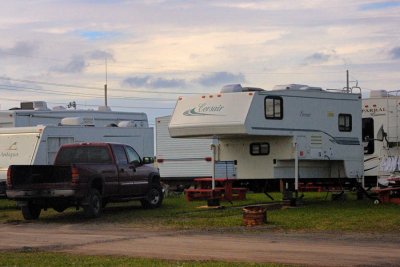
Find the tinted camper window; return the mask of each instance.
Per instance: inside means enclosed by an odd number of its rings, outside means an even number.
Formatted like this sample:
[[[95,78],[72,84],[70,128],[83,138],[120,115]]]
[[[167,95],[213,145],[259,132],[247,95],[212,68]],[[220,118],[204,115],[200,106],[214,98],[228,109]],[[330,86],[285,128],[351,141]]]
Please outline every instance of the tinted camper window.
[[[270,150],[269,143],[253,143],[251,144],[250,145],[250,154],[253,155],[269,155]]]
[[[265,115],[266,119],[282,119],[283,117],[283,101],[281,97],[275,96],[267,96],[265,99]]]
[[[350,132],[352,131],[352,119],[351,114],[339,114],[339,115],[338,119],[339,131]]]

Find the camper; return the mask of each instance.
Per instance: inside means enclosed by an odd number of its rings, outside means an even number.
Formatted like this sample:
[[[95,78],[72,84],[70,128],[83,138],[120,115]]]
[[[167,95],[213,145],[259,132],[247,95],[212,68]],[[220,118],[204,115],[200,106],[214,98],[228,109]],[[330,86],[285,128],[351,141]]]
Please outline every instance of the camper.
[[[39,126],[26,127],[0,128],[0,176],[1,190],[0,194],[4,194],[6,176],[9,165],[49,165],[53,164],[56,154],[60,146],[64,144],[88,142],[111,142],[127,144],[135,148],[141,157],[154,157],[153,128],[114,127],[101,127],[73,126],[37,125]]]
[[[96,110],[84,110],[66,109],[60,106],[49,109],[46,102],[42,101],[35,101],[33,102],[21,102],[19,108],[14,108],[10,110],[6,110],[0,111],[0,128],[19,127],[34,126],[42,124],[43,125],[58,125],[61,121],[61,119],[68,117],[76,117],[81,118],[81,124],[99,127],[115,124],[115,126],[118,122],[127,121],[134,127],[149,127],[146,113],[134,112],[123,112],[113,111],[108,107],[101,106]]]
[[[220,93],[211,94],[189,97],[179,97],[169,125],[170,136],[177,138],[212,137],[217,138],[218,142],[213,145],[213,157],[216,162],[220,161],[233,162],[236,169],[236,179],[253,181],[281,179],[294,179],[297,183],[299,179],[337,179],[346,178],[360,181],[363,176],[363,153],[361,121],[361,92],[323,90],[318,87],[312,87],[305,85],[292,84],[276,86],[273,90],[267,91],[259,88],[245,87],[238,85],[225,86]]]
[[[399,136],[400,132],[400,91],[395,91],[389,92],[385,90],[370,91],[370,97],[363,100],[362,107],[362,122],[364,151],[365,181],[366,185],[376,185],[377,177],[386,177],[395,171],[400,170],[398,164],[400,153],[400,140]]]

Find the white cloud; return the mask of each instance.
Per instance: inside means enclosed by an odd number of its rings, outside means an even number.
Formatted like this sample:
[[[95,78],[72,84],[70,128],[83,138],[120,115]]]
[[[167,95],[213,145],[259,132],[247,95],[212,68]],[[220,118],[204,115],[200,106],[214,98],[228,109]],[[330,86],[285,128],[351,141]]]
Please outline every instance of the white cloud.
[[[134,77],[148,77],[154,89],[159,85],[176,85],[176,90],[189,90],[206,91],[214,89],[192,82],[211,73],[223,72],[234,74],[243,74],[248,85],[269,88],[276,84],[295,82],[319,86],[342,87],[344,72],[347,68],[364,86],[393,89],[398,87],[400,79],[395,71],[399,66],[397,49],[400,36],[398,28],[400,24],[399,7],[392,6],[377,9],[373,0],[334,1],[310,0],[280,0],[262,1],[226,0],[182,1],[178,0],[116,1],[65,1],[38,0],[34,1],[5,1],[0,12],[0,32],[2,36],[0,74],[18,78],[27,78],[62,83],[102,87],[104,83],[105,66],[101,59],[108,57],[108,74],[111,88],[119,86],[124,80]],[[3,56],[12,50],[30,58]],[[16,44],[30,44],[19,49]],[[183,83],[173,83],[168,81],[186,81]]]

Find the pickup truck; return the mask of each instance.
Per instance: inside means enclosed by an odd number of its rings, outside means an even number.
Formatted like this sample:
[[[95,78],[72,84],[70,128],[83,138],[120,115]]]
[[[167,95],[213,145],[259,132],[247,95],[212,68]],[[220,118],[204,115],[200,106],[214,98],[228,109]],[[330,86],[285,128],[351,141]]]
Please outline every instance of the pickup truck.
[[[130,146],[124,144],[106,143],[80,143],[78,144],[67,144],[60,147],[53,165],[12,165],[8,168],[7,177],[7,197],[17,201],[17,206],[21,207],[23,217],[27,220],[38,219],[42,209],[52,208],[58,212],[62,212],[69,207],[83,208],[84,215],[89,218],[100,217],[103,209],[108,202],[113,202],[129,200],[140,200],[143,208],[156,208],[162,205],[163,193],[158,170],[148,165],[152,161],[148,158],[141,159],[137,152]]]

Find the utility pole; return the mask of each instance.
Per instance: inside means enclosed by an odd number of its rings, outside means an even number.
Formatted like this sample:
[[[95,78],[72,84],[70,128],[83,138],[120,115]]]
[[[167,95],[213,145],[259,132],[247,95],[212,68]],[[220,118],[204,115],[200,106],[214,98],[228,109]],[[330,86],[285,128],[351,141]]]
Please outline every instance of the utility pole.
[[[105,83],[104,87],[105,99],[105,104],[106,108],[108,106],[107,101],[107,81],[108,83],[107,78],[108,78],[107,75],[107,58],[105,58]]]

